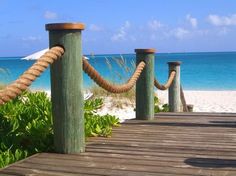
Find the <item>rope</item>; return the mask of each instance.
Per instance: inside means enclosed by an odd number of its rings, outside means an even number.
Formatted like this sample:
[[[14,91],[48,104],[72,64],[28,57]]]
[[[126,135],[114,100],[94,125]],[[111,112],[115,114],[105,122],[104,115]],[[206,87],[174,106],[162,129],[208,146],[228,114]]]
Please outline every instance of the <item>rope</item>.
[[[110,83],[104,79],[102,77],[89,63],[86,59],[83,58],[83,69],[85,73],[87,73],[90,78],[96,82],[99,86],[108,91],[112,93],[123,93],[129,91],[135,84],[144,68],[146,64],[143,61],[139,63],[135,71],[129,80],[125,83],[121,85],[115,85]]]
[[[48,51],[42,56],[25,72],[14,82],[11,84],[5,87],[4,89],[0,90],[0,105],[1,105],[13,99],[19,95],[28,88],[35,79],[39,76],[40,76],[43,71],[47,69],[46,68],[56,60],[61,57],[64,53],[64,49],[61,47],[57,46],[52,48]]]
[[[172,71],[169,76],[169,78],[166,84],[163,85],[159,83],[157,79],[154,79],[154,83],[155,87],[161,90],[165,90],[169,88],[173,81],[175,77],[176,73],[175,71]]]

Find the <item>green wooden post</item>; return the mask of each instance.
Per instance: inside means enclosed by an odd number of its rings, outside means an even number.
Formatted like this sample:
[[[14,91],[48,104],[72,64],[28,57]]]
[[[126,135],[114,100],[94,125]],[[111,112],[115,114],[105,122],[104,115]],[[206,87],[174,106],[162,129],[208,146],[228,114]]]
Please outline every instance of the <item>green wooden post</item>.
[[[181,112],[181,107],[180,90],[180,66],[181,62],[177,62],[179,61],[175,62],[168,62],[169,66],[169,75],[172,71],[176,71],[176,74],[174,79],[170,87],[169,88],[169,111],[172,112]]]
[[[83,113],[84,105],[83,92],[82,61],[81,30],[84,30],[84,25],[79,23],[56,23],[54,24],[47,24],[45,29],[49,31],[49,42],[51,47],[58,45],[63,46],[65,50],[65,52],[61,59],[57,60],[51,67],[51,90],[52,108],[54,131],[54,143],[56,152],[60,153],[64,153],[71,154],[80,153],[85,151],[84,117],[84,111]]]
[[[143,61],[147,64],[146,65],[138,80],[136,84],[136,119],[141,120],[150,120],[154,119],[154,67],[155,49],[135,49],[136,55],[136,65],[137,65],[141,62],[139,61]]]

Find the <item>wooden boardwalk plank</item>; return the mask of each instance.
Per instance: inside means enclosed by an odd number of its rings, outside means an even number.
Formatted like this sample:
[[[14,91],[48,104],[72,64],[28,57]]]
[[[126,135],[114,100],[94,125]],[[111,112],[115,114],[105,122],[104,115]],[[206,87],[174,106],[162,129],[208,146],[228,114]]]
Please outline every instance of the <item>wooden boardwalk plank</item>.
[[[68,155],[49,153],[43,153],[35,155],[29,158],[11,165],[0,171],[0,175],[11,176],[24,176],[28,175],[40,176],[38,175],[51,176],[57,175],[62,176],[91,175],[140,176],[146,175],[149,176],[186,176],[195,175],[206,176],[210,175],[215,176],[236,176],[236,114],[228,114],[222,113],[218,114],[200,113],[163,113],[157,114],[154,121],[141,121],[133,120],[125,122],[121,127],[113,129],[113,134],[111,138],[90,138],[87,142],[86,152],[79,155]]]

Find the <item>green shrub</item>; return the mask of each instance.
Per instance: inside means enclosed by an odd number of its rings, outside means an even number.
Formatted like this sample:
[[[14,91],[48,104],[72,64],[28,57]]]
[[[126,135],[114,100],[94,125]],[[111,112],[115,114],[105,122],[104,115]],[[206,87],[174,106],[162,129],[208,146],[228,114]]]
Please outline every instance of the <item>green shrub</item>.
[[[87,100],[85,103],[85,109],[84,107],[85,113],[84,115],[85,119],[85,135],[88,136],[104,136],[106,137],[111,135],[113,125],[114,126],[118,126],[119,124],[119,119],[114,116],[109,115],[101,116],[94,113],[98,112],[96,111],[101,108],[103,104],[103,102],[101,98],[96,98],[98,99],[91,100]]]
[[[154,99],[154,113],[163,112],[169,112],[169,105],[167,104],[163,104],[165,105],[160,106],[160,103],[158,97],[155,96]]]
[[[9,164],[38,152],[48,152],[53,151],[53,126],[51,108],[52,110],[51,101],[44,92],[37,92],[35,93],[25,92],[20,96],[15,99],[1,106],[0,107],[0,167],[3,167]],[[86,137],[93,136],[110,136],[111,132],[112,126],[117,126],[119,122],[117,118],[113,116],[108,115],[104,116],[100,116],[95,114],[96,110],[100,108],[103,103],[102,99],[94,99],[85,101],[85,131]]]
[[[19,149],[16,149],[14,153],[11,149],[9,149],[5,151],[4,152],[0,151],[0,168],[1,168],[14,162],[25,158],[28,156],[28,152],[26,151],[27,150],[23,151]]]

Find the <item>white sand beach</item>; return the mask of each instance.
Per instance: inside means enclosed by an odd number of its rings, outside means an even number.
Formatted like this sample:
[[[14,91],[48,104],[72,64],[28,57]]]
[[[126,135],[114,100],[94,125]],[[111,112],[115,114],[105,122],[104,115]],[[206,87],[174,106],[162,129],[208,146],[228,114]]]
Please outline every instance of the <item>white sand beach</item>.
[[[193,111],[196,112],[219,112],[236,113],[236,91],[194,91],[186,90],[188,91],[184,91],[185,97],[187,104],[191,104],[194,105]],[[97,113],[103,115],[108,113],[117,116],[120,120],[122,122],[127,119],[130,119],[135,118],[135,114],[134,110],[135,106],[134,102],[126,101],[124,106],[120,108],[121,107],[116,107],[112,106],[111,99],[112,98],[106,98],[104,102],[104,106]],[[160,103],[163,104],[168,103],[168,91],[157,91],[156,93],[160,99]]]
[[[196,112],[229,112],[236,113],[236,91],[200,91],[186,90],[188,91],[184,91],[185,97],[187,104],[191,104],[194,105],[193,111]],[[135,113],[134,109],[135,107],[135,103],[127,99],[119,99],[114,101],[111,97],[108,97],[104,98],[104,105],[98,112],[98,114],[102,115],[109,114],[117,116],[120,120],[122,122],[126,120],[127,119],[131,119],[135,118]],[[169,103],[168,102],[168,91],[161,91],[159,90],[155,92],[159,98],[161,104]],[[47,92],[50,96],[50,91],[46,91]],[[96,95],[93,96],[96,97]]]
[[[184,91],[185,98],[187,104],[191,104],[194,105],[194,112],[236,112],[236,91],[194,91],[186,90],[188,91]],[[167,103],[168,101],[168,91],[158,91],[157,94],[159,96],[161,103]]]

